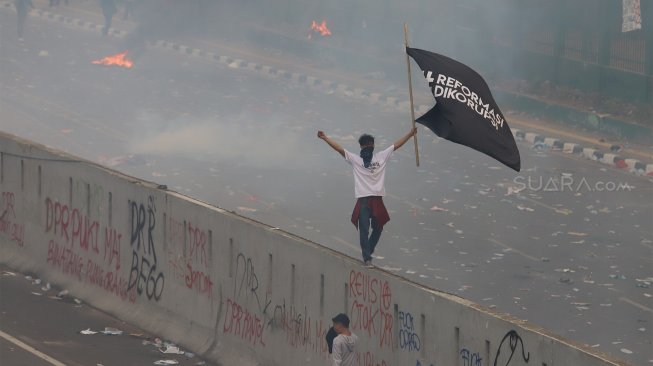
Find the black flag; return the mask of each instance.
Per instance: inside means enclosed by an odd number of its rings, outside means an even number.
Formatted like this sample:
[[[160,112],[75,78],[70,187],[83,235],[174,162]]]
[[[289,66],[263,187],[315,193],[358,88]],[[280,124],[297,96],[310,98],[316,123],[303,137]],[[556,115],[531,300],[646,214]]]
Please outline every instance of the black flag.
[[[419,49],[407,48],[406,52],[414,59],[423,71],[436,101],[436,105],[425,114],[416,120],[433,131],[439,136],[456,143],[464,145],[491,156],[516,171],[520,171],[520,156],[512,133],[503,115],[495,101],[486,82],[479,74],[469,67],[457,61],[442,55]]]

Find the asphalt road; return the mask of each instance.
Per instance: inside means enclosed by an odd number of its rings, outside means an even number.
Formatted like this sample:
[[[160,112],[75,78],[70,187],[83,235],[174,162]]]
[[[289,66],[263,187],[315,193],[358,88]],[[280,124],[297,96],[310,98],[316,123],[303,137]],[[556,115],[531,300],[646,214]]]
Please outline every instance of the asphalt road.
[[[177,360],[181,366],[200,365],[212,365],[193,354],[164,354],[160,351],[166,346],[156,347],[155,343],[158,338],[81,302],[76,302],[74,297],[60,293],[61,289],[53,287],[46,289],[46,282],[25,274],[18,273],[0,265],[0,363],[4,366],[101,366],[121,365],[128,366],[151,365],[160,360]],[[107,327],[122,331],[121,335],[106,335],[102,333]],[[96,332],[96,334],[81,334],[82,329]],[[166,340],[159,340],[161,346]],[[180,351],[185,351],[181,346]]]
[[[321,128],[355,152],[357,136],[364,131],[376,135],[378,147],[386,146],[410,128],[407,115],[282,82],[177,54],[151,50],[140,56],[131,70],[92,65],[90,61],[121,51],[120,41],[30,18],[25,41],[16,40],[14,14],[3,9],[0,14],[0,129],[102,163],[138,177],[166,184],[169,188],[285,229],[358,258],[357,233],[348,220],[354,204],[351,168],[314,135]],[[419,132],[422,166],[416,169],[410,144],[392,157],[387,178],[387,203],[392,219],[381,239],[376,264],[419,282],[536,323],[555,332],[636,364],[653,364],[652,338],[653,318],[653,185],[650,180],[569,155],[532,150],[529,144],[519,142],[523,167],[520,175],[481,154],[437,138],[424,129]]]

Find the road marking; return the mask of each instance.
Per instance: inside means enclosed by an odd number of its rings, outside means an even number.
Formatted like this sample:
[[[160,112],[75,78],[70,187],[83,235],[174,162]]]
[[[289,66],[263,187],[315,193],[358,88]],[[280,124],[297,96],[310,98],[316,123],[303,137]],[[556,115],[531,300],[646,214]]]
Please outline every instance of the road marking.
[[[29,352],[39,358],[55,366],[66,366],[65,364],[39,351],[25,343],[10,335],[0,330],[0,337],[1,337],[10,342]]]
[[[500,246],[510,250],[528,259],[535,261],[540,261],[540,259],[525,253],[508,245],[493,238],[488,238],[488,241],[492,242]]]
[[[652,313],[653,313],[653,309],[634,301],[624,297],[620,297],[619,300],[627,303],[642,310]]]

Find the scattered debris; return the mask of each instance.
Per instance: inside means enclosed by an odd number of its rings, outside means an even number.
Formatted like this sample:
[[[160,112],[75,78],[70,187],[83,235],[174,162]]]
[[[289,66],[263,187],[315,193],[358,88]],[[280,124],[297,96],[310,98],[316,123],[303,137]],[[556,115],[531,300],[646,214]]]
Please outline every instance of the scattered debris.
[[[525,189],[525,187],[519,188],[514,187],[512,186],[508,186],[507,189],[507,193],[504,195],[507,196],[511,195],[515,194],[515,195],[520,193],[521,191]]]
[[[570,273],[575,273],[575,270],[573,270],[569,268],[565,268],[563,269],[558,269],[554,270],[557,272]]]
[[[533,212],[536,211],[532,208],[520,205],[518,205],[517,208],[521,211]]]
[[[8,271],[3,271],[3,275],[6,276],[16,276],[16,273]]]
[[[165,349],[160,349],[160,352],[166,354],[184,354],[185,352],[181,350],[180,349],[180,348],[171,344],[167,344]]]
[[[107,335],[122,335],[123,333],[124,332],[120,330],[115,328],[109,327],[105,327],[104,331],[101,331],[102,334]]]
[[[618,279],[623,280],[627,279],[625,275],[619,274],[621,275],[612,274],[608,276],[613,279]]]
[[[448,212],[448,209],[443,208],[439,207],[436,205],[435,205],[429,209],[432,211],[444,212]]]
[[[67,290],[63,290],[61,291],[57,294],[57,298],[58,297],[62,298],[68,295],[69,293],[69,291]]]
[[[587,233],[577,232],[569,231],[571,232],[567,232],[568,235],[575,236],[579,236],[583,237],[588,235]]]
[[[36,292],[30,292],[34,295],[36,296],[40,296],[43,294]]]
[[[625,348],[621,348],[620,352],[621,351],[623,353],[627,354],[631,354],[634,352],[630,350]]]
[[[154,362],[154,365],[175,365],[179,364],[179,362],[175,360],[168,359],[166,360],[159,360]]]
[[[93,335],[98,333],[98,332],[90,330],[90,328],[86,328],[88,329],[82,330],[78,333],[85,335]]]

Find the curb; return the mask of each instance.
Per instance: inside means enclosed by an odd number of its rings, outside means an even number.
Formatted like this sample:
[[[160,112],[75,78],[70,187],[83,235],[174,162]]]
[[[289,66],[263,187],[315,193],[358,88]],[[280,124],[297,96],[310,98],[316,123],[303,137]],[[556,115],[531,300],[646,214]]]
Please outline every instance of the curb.
[[[646,164],[636,159],[622,157],[612,152],[609,153],[601,151],[592,147],[586,147],[577,143],[565,142],[557,138],[547,137],[536,133],[528,132],[513,128],[512,131],[517,141],[525,141],[533,144],[533,149],[552,150],[558,150],[564,153],[576,155],[620,169],[626,169],[631,173],[639,175],[653,176],[653,164]]]
[[[349,99],[363,100],[373,105],[377,105],[403,111],[409,111],[410,101],[400,101],[397,97],[388,96],[358,88],[354,88],[344,83],[337,83],[300,73],[296,73],[261,64],[214,53],[168,41],[159,40],[150,45],[156,48],[170,50],[183,55],[201,58],[224,65],[230,68],[248,70],[270,78],[286,80],[298,84],[302,84],[330,94],[334,93]],[[612,152],[608,153],[591,147],[585,147],[577,143],[565,142],[557,138],[545,136],[535,133],[512,128],[513,135],[517,141],[525,141],[531,143],[533,149],[558,151],[579,156],[616,168],[626,170],[630,173],[641,176],[653,176],[653,164],[646,164],[638,160],[620,156]],[[103,26],[76,18],[71,18],[39,9],[30,11],[30,15],[34,15],[44,19],[62,23],[78,28],[97,32],[101,32]],[[125,38],[129,32],[110,28],[108,34],[120,38]],[[427,112],[432,106],[426,105],[417,105],[414,113],[422,114]],[[13,8],[13,4],[5,2],[0,4],[0,8]],[[615,146],[615,150],[620,150],[619,146]]]

